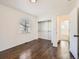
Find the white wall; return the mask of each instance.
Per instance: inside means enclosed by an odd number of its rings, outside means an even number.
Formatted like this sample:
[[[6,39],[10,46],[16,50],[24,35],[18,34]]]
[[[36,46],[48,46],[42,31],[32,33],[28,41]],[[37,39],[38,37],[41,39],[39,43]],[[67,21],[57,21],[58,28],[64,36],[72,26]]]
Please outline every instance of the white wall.
[[[54,47],[57,47],[57,27],[56,29],[57,21],[57,17],[55,16],[50,19],[52,19],[51,32],[51,40],[53,44]]]
[[[77,40],[78,41],[77,37],[74,37],[74,35],[77,35],[77,8],[74,8],[72,12],[70,14],[71,19],[70,22],[70,50],[76,59],[77,59],[78,55],[77,57],[77,42],[78,44]]]
[[[37,25],[38,27],[37,21],[37,17],[33,16],[29,14],[25,13],[22,12],[8,7],[1,5],[0,6],[0,51],[10,48],[23,43],[28,42],[30,41],[38,38],[38,32]],[[30,23],[30,29],[31,27],[30,33],[25,33],[27,34],[20,33],[19,26],[20,26],[19,23],[22,17],[26,17],[27,18],[28,16]]]
[[[79,0],[77,0],[77,8],[79,8]]]

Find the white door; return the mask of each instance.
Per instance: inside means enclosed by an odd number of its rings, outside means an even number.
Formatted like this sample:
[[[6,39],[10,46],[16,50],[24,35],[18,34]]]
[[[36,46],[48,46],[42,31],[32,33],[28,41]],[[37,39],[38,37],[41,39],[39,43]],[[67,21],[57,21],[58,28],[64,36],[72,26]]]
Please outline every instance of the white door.
[[[71,17],[70,24],[70,50],[73,55],[75,58],[76,59],[78,59],[77,48],[78,50],[78,37],[73,36],[78,34],[78,16],[77,18],[78,14],[78,9],[76,7],[70,14],[70,19]]]

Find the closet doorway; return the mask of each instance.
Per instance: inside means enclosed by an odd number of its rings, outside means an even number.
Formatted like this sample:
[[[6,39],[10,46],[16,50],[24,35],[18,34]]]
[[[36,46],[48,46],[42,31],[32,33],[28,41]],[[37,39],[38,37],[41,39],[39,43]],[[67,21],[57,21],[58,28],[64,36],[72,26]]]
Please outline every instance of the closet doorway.
[[[39,21],[38,24],[38,34],[39,32],[38,36],[39,38],[48,39],[46,40],[51,40],[51,20],[47,20],[45,21]]]

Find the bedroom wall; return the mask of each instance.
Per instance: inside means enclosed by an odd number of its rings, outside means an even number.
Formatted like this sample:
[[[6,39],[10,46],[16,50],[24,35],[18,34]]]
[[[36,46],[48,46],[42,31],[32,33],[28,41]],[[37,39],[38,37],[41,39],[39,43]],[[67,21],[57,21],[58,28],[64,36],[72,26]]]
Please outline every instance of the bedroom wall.
[[[56,32],[57,28],[56,25],[57,27],[57,16],[54,16],[50,19],[52,20],[51,29],[51,42],[52,42],[54,47],[57,47],[57,30]]]
[[[22,12],[18,10],[11,8],[8,7],[3,5],[0,5],[0,51],[2,51],[9,48],[16,46],[23,43],[31,41],[38,38],[38,30],[37,17],[27,13]],[[30,24],[30,33],[21,33],[19,29],[20,29],[19,25],[20,27],[19,21],[20,23],[21,18],[24,18],[22,17],[29,18]]]

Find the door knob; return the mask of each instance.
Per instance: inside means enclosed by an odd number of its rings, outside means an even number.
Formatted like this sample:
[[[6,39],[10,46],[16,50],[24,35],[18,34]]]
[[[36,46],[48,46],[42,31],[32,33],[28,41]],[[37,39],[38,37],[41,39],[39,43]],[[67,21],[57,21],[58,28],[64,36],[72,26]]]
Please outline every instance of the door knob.
[[[74,37],[79,37],[79,35],[74,35]]]

